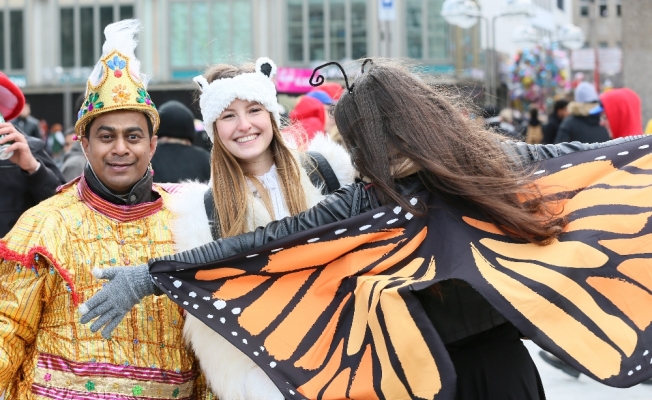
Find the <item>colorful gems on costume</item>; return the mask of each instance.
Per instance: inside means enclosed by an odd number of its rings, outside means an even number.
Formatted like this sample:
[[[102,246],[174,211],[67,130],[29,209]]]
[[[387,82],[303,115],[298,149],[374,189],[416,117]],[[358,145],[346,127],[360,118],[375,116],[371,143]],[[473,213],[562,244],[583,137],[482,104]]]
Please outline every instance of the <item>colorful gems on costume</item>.
[[[53,274],[54,276],[55,270],[53,266],[50,266],[49,271],[49,272],[52,276]]]
[[[130,98],[130,94],[127,89],[128,88],[124,85],[118,85],[112,89],[113,95],[113,101],[118,104],[123,104],[127,102]],[[120,71],[115,71],[118,72]]]
[[[125,366],[129,366],[131,364],[127,361],[125,361],[124,364]]]
[[[85,385],[86,389],[89,391],[94,391],[95,389],[95,384],[94,382],[89,380]]]
[[[143,388],[141,386],[137,385],[132,390],[133,395],[138,396],[138,395],[142,395],[143,391]]]
[[[151,316],[149,316],[148,319],[149,321],[153,321],[153,317]]]
[[[38,261],[39,259],[39,255],[37,254],[35,254],[35,261],[39,262]]]
[[[162,342],[160,345],[160,348],[164,348],[165,346],[164,342],[163,344]]]
[[[21,267],[20,265],[16,265],[16,272],[20,273],[21,271]]]
[[[119,79],[122,75],[122,71],[120,70],[124,69],[126,65],[126,61],[121,59],[117,56],[114,56],[113,59],[108,60],[107,65],[110,69],[114,71],[114,76]]]
[[[110,263],[112,263],[112,264],[116,263],[116,261],[113,257],[111,260],[110,258]]]
[[[155,105],[151,100],[150,96],[147,92],[147,91],[142,88],[138,88],[137,91],[139,97],[135,98],[138,103],[143,103],[156,109]]]
[[[133,342],[135,344],[139,344],[139,340],[138,339],[134,339]]]
[[[44,380],[47,382],[51,381],[52,377],[50,373],[46,373],[44,376]]]
[[[178,397],[180,391],[179,388],[175,388],[172,394],[172,396],[176,398],[177,397]]]
[[[79,139],[78,135],[74,134],[72,138],[73,138],[74,141],[78,141]]]

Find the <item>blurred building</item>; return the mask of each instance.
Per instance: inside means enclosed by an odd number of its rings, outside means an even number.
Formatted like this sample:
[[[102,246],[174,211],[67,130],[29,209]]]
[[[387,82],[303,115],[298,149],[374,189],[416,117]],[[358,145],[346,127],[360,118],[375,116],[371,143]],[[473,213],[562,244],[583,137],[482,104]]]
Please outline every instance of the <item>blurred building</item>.
[[[623,5],[622,16],[627,23],[622,25],[623,61],[624,86],[634,90],[641,98],[643,115],[642,126],[645,127],[647,123],[652,117],[652,79],[650,79],[650,65],[652,65],[652,41],[649,39],[652,35],[652,0],[626,0]]]
[[[67,127],[75,122],[75,99],[85,90],[84,83],[101,52],[104,26],[120,19],[135,17],[143,21],[144,29],[137,52],[145,71],[151,74],[150,93],[157,104],[173,98],[191,106],[195,89],[190,79],[215,62],[242,62],[264,56],[272,58],[283,71],[289,92],[300,90],[298,83],[305,83],[307,70],[324,61],[340,61],[372,56],[409,57],[421,64],[424,71],[440,77],[441,82],[460,83],[476,88],[483,79],[479,27],[465,30],[449,26],[440,15],[442,0],[291,0],[3,0],[5,6],[0,9],[0,68],[22,87],[32,105],[33,114],[50,122],[61,122]]]
[[[573,7],[573,23],[578,26],[584,31],[586,38],[585,49],[580,49],[573,54],[572,61],[573,72],[593,73],[597,65],[600,74],[599,79],[601,89],[605,86],[618,87],[623,86],[622,61],[622,4],[623,0],[575,0]],[[652,1],[646,2],[652,7]]]

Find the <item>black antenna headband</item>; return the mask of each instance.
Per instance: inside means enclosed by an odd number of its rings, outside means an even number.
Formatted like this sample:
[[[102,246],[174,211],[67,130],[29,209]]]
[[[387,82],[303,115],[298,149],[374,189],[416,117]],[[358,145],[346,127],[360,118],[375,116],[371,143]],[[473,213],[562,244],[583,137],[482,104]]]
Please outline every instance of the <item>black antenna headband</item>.
[[[324,83],[325,79],[322,75],[317,75],[319,70],[332,65],[335,65],[339,68],[343,75],[348,92],[352,94],[353,93],[354,85],[349,86],[348,78],[344,69],[340,63],[336,62],[330,62],[319,66],[314,69],[309,81],[309,84],[314,87],[320,86]],[[367,63],[373,63],[373,59],[366,59],[363,63],[361,69],[361,73],[364,73],[364,68]]]

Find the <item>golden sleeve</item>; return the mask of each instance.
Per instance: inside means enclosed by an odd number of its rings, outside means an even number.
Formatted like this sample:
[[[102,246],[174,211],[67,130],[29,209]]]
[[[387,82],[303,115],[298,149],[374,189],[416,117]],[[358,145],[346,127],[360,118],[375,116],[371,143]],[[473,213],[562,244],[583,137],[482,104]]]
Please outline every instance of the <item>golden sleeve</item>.
[[[195,380],[194,388],[195,398],[199,400],[218,400],[217,396],[213,394],[208,386],[207,382],[204,375],[199,366],[199,363],[196,363],[197,374],[197,378]]]
[[[42,260],[33,265],[25,266],[15,261],[4,260],[0,262],[0,392],[6,389],[12,381],[17,370],[23,362],[26,355],[26,347],[34,342],[38,328],[43,304],[47,304],[47,292],[46,287],[48,279],[53,280],[55,276],[47,273],[49,268],[46,261]]]

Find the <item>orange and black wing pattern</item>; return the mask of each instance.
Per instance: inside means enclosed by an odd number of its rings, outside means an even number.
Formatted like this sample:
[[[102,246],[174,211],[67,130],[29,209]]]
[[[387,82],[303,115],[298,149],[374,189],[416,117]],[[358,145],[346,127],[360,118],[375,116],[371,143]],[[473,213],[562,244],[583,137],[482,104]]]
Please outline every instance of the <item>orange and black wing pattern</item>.
[[[543,192],[558,199],[570,221],[567,230],[550,246],[516,243],[476,215],[465,213],[424,192],[411,200],[426,202],[432,210],[426,218],[417,217],[399,208],[384,207],[350,219],[293,235],[246,253],[215,263],[199,265],[159,261],[150,268],[157,284],[179,304],[243,351],[269,375],[287,399],[426,399],[449,400],[455,397],[455,371],[438,335],[412,292],[446,279],[466,280],[529,338],[587,374],[608,385],[626,387],[652,377],[652,274],[652,203],[652,137],[607,148],[576,153],[540,163],[537,177]]]

